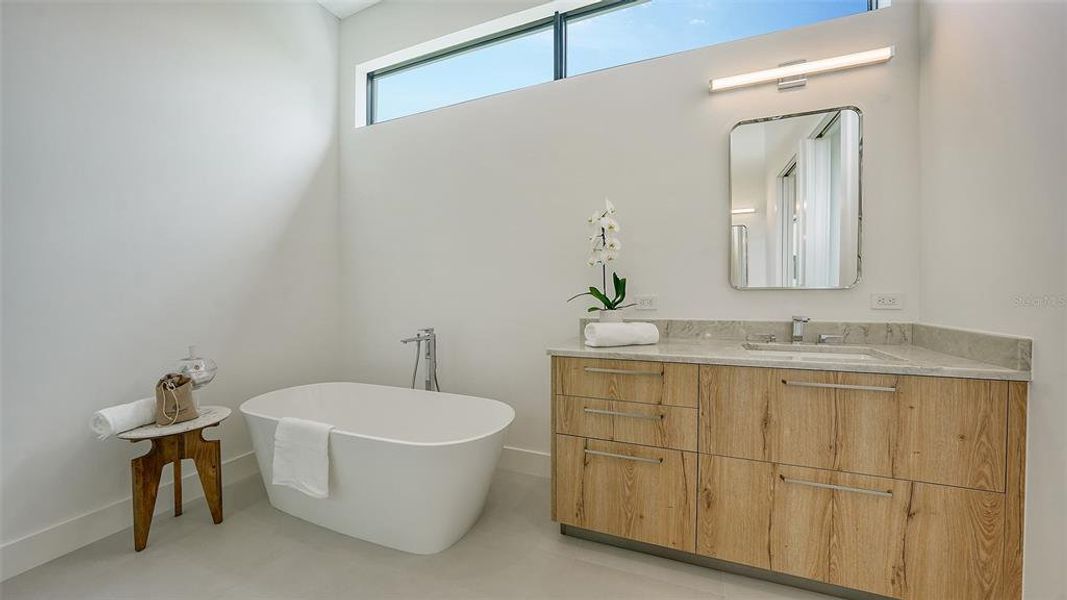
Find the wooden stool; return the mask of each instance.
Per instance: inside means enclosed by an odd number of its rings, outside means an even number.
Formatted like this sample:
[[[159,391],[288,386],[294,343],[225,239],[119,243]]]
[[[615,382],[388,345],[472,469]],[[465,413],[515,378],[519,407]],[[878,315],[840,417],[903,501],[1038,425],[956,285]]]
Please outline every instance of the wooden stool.
[[[221,442],[217,440],[206,440],[203,436],[203,429],[216,426],[229,416],[231,412],[229,408],[218,406],[200,406],[200,416],[195,419],[167,426],[148,425],[119,434],[117,437],[135,442],[151,440],[153,446],[147,453],[131,461],[133,499],[134,547],[139,552],[146,547],[163,468],[168,463],[173,464],[174,484],[174,513],[176,517],[182,515],[182,490],[181,459],[193,459],[214,524],[223,522],[222,478],[221,473]]]

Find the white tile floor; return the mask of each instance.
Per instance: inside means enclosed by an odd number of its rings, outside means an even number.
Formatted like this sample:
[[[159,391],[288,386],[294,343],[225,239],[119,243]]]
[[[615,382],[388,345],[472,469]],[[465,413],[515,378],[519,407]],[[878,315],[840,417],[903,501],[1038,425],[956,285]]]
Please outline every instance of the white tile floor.
[[[224,523],[213,527],[202,500],[191,504],[182,517],[156,516],[147,550],[135,555],[129,529],[1,583],[0,596],[5,600],[29,599],[212,598],[252,599],[261,598],[583,598],[698,598],[703,600],[780,599],[818,599],[826,596],[560,535],[548,516],[548,483],[545,479],[499,471],[484,516],[466,537],[445,552],[430,556],[410,555],[341,535],[274,510],[251,479],[240,496],[256,498],[250,503],[229,502]]]

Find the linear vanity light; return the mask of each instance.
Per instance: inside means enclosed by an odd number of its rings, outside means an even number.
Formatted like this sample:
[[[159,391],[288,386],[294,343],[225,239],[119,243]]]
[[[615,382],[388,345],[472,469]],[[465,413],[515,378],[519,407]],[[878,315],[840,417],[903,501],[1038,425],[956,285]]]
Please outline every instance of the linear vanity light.
[[[881,48],[807,62],[800,62],[769,69],[714,79],[709,82],[710,91],[715,92],[780,80],[885,62],[894,57],[894,45]]]
[[[756,212],[756,208],[740,208],[736,209],[732,209],[731,212],[732,215],[745,214],[752,214]]]

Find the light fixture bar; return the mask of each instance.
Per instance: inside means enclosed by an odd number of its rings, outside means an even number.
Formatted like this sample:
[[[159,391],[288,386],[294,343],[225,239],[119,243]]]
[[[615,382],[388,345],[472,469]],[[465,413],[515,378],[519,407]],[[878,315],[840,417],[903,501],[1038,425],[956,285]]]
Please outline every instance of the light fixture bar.
[[[789,65],[716,79],[712,79],[709,86],[711,92],[721,91],[805,75],[811,75],[866,65],[886,62],[894,56],[894,45],[830,58]]]
[[[756,212],[756,208],[741,208],[737,209],[732,209],[730,213],[736,215],[739,214],[752,214]]]

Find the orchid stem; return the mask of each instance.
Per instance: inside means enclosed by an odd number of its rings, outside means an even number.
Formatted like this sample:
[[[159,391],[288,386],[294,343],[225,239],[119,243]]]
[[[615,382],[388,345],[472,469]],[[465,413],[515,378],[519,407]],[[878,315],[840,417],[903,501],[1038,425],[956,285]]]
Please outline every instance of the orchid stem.
[[[608,292],[606,284],[606,264],[602,262],[602,283],[604,295],[607,296]],[[606,230],[603,228],[601,228],[602,247],[606,249]]]

